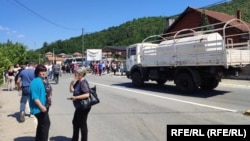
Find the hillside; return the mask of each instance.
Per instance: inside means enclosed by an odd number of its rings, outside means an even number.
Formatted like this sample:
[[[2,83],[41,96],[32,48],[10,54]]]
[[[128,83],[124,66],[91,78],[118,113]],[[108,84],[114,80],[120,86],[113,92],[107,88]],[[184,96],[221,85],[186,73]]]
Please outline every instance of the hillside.
[[[45,43],[41,49],[35,50],[41,53],[45,53],[52,50],[50,48],[54,48],[56,54],[62,53],[71,54],[75,52],[82,52],[82,39],[84,39],[84,50],[91,48],[102,48],[108,46],[127,46],[134,43],[140,42],[146,37],[150,35],[163,33],[166,27],[166,17],[159,16],[161,17],[145,17],[137,19],[132,20],[118,26],[111,27],[103,30],[99,32],[89,34],[85,34],[84,36],[73,37],[67,40],[59,40],[52,43],[51,44]],[[242,19],[247,22],[250,22],[250,12],[248,11],[250,6],[250,0],[233,0],[229,1],[225,0],[215,5],[211,5],[207,7],[202,7],[208,10],[216,11],[226,13],[232,15],[236,17],[237,10],[241,10],[242,15]],[[178,15],[173,15],[174,18],[178,17]]]
[[[139,42],[140,42],[146,37],[149,35],[163,33],[165,28],[165,21],[166,17],[143,17],[145,18],[135,19],[133,21],[129,21],[116,27],[111,27],[107,29],[103,30],[99,32],[88,34],[84,34],[84,46],[85,50],[89,48],[102,48],[106,46],[126,46],[132,43]],[[76,52],[82,52],[82,36],[78,36],[80,37],[73,37],[67,40],[62,41],[60,40],[50,44],[44,44],[43,48],[39,49],[38,51],[45,53],[46,52],[51,51],[51,47],[55,49],[55,53],[59,53],[63,52],[68,54]]]

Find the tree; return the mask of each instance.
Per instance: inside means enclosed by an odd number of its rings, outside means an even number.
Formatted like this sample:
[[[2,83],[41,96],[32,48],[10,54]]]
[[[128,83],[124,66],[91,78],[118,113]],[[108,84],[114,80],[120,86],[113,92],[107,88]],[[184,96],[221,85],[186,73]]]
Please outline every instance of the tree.
[[[203,9],[203,12],[201,14],[201,19],[199,25],[199,27],[203,27],[200,29],[203,31],[211,29],[211,27],[207,25],[209,25],[210,24],[207,17],[205,13],[205,9]]]
[[[0,76],[0,84],[2,84],[3,80],[4,79],[2,74],[6,72],[9,66],[12,65],[11,61],[8,59],[10,58],[8,58],[4,55],[3,54],[1,50],[1,47],[0,50],[0,61],[1,59],[0,64],[0,71],[1,75]]]
[[[0,72],[1,74],[6,71],[9,66],[12,65],[20,64],[24,64],[26,60],[26,47],[21,44],[17,43],[14,44],[10,41],[8,41],[8,42],[4,44],[0,44]],[[0,78],[2,80],[3,80],[2,74]],[[2,81],[0,82],[2,83]]]

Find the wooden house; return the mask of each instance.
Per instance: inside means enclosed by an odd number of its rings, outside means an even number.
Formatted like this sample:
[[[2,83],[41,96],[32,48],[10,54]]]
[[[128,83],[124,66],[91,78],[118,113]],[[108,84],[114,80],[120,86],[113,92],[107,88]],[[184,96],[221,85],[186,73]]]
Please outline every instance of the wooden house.
[[[224,13],[213,11],[202,9],[198,9],[190,7],[187,7],[184,11],[184,12],[180,14],[178,18],[170,25],[169,26],[164,33],[164,34],[178,31],[184,29],[189,29],[199,27],[204,17],[205,17],[209,25],[215,25],[213,26],[209,27],[212,29],[217,29],[221,28],[226,24],[220,24],[216,25],[218,23],[225,23],[233,19],[237,19],[235,18],[241,19],[241,12],[239,9],[237,12],[237,17],[232,16]],[[227,34],[235,34],[244,33],[249,31],[246,26],[240,25],[239,22],[235,21],[233,21],[228,25],[234,27],[227,30]],[[233,37],[234,44],[235,43],[248,40],[249,40],[249,38],[246,34],[246,36],[241,36]],[[248,22],[247,24],[250,29],[250,25]],[[223,33],[219,31],[219,32],[222,36]]]
[[[124,59],[126,58],[126,47],[128,46],[107,46],[103,48],[102,51],[102,55],[107,57],[110,58],[114,56]]]
[[[198,9],[190,7],[187,7],[184,11],[184,12],[180,14],[178,18],[173,22],[173,20],[171,19],[167,19],[167,23],[172,22],[172,24],[170,25],[166,25],[169,27],[165,30],[164,35],[166,35],[175,32],[179,31],[183,29],[189,29],[198,27],[201,23],[204,17],[205,17],[209,25],[212,24],[216,24],[210,28],[215,29],[223,28],[221,27],[226,24],[220,24],[216,25],[217,23],[226,23],[231,20],[234,19],[241,19],[241,12],[239,9],[236,13],[237,17],[232,16],[224,13],[213,11],[202,9]],[[240,25],[238,21],[234,21],[227,25],[233,27],[228,29],[226,34],[239,34],[249,32],[250,24],[245,22],[247,26],[241,25],[243,24]],[[229,38],[233,38],[233,43],[236,43],[249,40],[249,37],[247,33],[246,36],[244,35],[232,37]],[[242,68],[241,74],[239,75],[243,75],[245,79],[250,79],[250,64],[246,67]],[[218,31],[219,34],[223,35],[222,31]]]

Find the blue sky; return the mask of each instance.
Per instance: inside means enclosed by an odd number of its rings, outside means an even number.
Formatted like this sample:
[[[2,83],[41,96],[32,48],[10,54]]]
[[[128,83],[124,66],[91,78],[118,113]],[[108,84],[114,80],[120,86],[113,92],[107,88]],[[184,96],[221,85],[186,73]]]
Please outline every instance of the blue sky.
[[[82,29],[84,29],[84,33],[91,33],[100,31],[111,27],[118,26],[126,22],[139,18],[155,16],[171,16],[183,12],[188,6],[198,8],[221,2],[223,0],[148,0],[0,0],[0,43],[6,43],[8,39],[13,42],[23,43],[29,49],[34,49],[41,48],[44,42],[50,43],[55,41],[68,39],[82,35]]]

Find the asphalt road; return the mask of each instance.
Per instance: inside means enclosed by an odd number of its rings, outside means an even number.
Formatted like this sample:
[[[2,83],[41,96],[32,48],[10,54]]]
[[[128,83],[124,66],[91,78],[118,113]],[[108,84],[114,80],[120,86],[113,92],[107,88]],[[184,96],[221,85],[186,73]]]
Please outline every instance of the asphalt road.
[[[249,116],[243,114],[246,110],[250,108],[250,104],[249,87],[238,87],[234,84],[230,85],[226,85],[222,84],[213,91],[198,91],[194,94],[190,95],[179,93],[172,83],[167,83],[163,86],[159,86],[154,83],[146,83],[145,87],[139,89],[133,87],[130,80],[123,76],[114,76],[111,74],[102,76],[92,75],[87,75],[86,77],[91,86],[97,85],[97,92],[100,98],[101,102],[92,108],[88,119],[89,137],[89,141],[160,141],[166,141],[167,135],[166,136],[167,125],[174,124],[189,124],[193,125],[202,124],[214,125],[221,124],[225,125],[230,124],[250,124]],[[74,110],[72,102],[66,99],[71,95],[69,92],[69,85],[70,81],[73,77],[73,74],[67,74],[60,77],[59,84],[53,84],[53,80],[51,82],[53,89],[53,104],[50,110],[51,125],[50,138],[62,141],[69,141],[72,134],[72,121]]]

